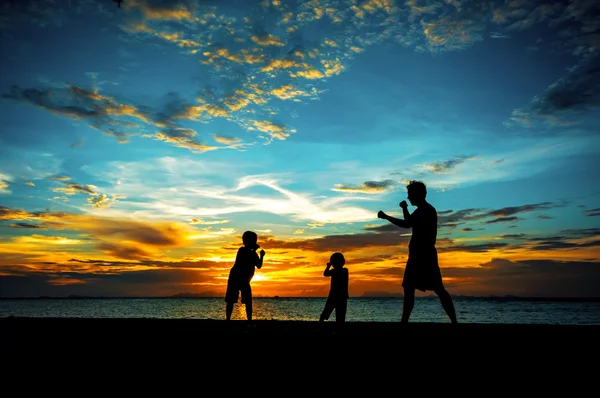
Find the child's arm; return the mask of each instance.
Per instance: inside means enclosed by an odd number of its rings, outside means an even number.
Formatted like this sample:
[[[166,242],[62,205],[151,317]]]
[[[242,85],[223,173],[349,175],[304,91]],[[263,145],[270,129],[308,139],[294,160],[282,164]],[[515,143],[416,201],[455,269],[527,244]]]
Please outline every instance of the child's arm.
[[[344,276],[344,284],[347,291],[347,289],[349,285],[349,272],[347,268],[342,268],[345,270],[343,274]]]
[[[326,269],[325,270],[323,274],[326,277],[332,276],[333,270],[330,269],[331,265],[331,263],[327,263]]]
[[[265,255],[265,251],[263,250],[260,251],[260,256],[258,256],[255,251],[256,256],[257,255],[257,260],[256,267],[260,270],[263,264],[263,259]]]

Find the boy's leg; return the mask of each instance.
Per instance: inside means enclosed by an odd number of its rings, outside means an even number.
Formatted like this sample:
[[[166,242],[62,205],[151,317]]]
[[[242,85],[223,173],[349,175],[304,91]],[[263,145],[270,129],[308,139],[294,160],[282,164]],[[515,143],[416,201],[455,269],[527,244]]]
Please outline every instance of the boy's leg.
[[[415,288],[408,288],[404,287],[403,309],[401,323],[408,323],[411,313],[414,307],[415,292]]]
[[[228,279],[225,297],[226,305],[226,319],[228,322],[231,318],[234,306],[234,304],[238,301],[239,293],[239,289],[235,279],[230,275]]]
[[[435,293],[436,293],[440,299],[442,306],[453,324],[457,324],[457,320],[452,298],[448,292],[445,288],[435,289]]]
[[[250,284],[248,283],[249,284],[245,284],[241,290],[241,295],[242,303],[245,304],[245,307],[247,319],[250,323],[252,320],[252,314],[253,310],[252,301],[252,292]]]

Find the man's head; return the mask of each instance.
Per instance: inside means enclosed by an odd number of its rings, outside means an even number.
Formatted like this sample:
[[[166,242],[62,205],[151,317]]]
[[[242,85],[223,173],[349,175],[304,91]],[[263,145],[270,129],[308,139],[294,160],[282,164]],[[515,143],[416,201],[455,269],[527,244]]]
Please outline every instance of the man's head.
[[[242,236],[242,240],[245,247],[246,246],[252,248],[256,247],[258,237],[256,233],[252,231],[245,231]]]
[[[330,258],[330,262],[334,268],[343,267],[345,264],[345,259],[342,253],[338,252],[336,252],[332,254]]]
[[[412,180],[407,186],[408,198],[411,204],[416,205],[424,202],[427,194],[427,192],[425,184],[419,181]]]

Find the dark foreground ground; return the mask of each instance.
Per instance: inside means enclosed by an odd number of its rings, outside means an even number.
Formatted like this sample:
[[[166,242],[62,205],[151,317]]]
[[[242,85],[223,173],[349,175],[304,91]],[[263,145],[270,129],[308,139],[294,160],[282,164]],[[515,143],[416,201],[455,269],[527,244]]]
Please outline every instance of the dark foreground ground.
[[[48,370],[62,369],[67,363],[70,369],[82,370],[90,366],[122,366],[133,369],[180,370],[184,368],[194,372],[209,368],[219,372],[236,372],[249,366],[255,372],[290,372],[290,365],[321,373],[332,366],[368,372],[391,371],[399,366],[416,367],[415,360],[446,371],[449,364],[467,364],[474,369],[487,369],[486,364],[509,364],[529,369],[543,368],[581,373],[589,359],[597,360],[600,353],[600,325],[587,326],[522,324],[485,324],[415,323],[404,325],[393,322],[347,322],[340,331],[334,322],[327,322],[320,327],[319,322],[299,321],[257,320],[252,328],[244,321],[177,319],[116,318],[112,319],[65,318],[9,318],[0,318],[0,339],[4,364],[13,364],[13,369],[34,366]]]
[[[480,324],[466,323],[455,325],[448,323],[411,323],[405,326],[395,322],[347,322],[341,328],[334,322],[327,322],[322,325],[308,321],[256,320],[251,328],[246,321],[233,321],[198,319],[119,318],[44,318],[9,317],[0,319],[0,331],[14,338],[23,338],[34,335],[48,337],[81,336],[101,338],[114,335],[175,337],[180,338],[209,338],[213,339],[226,338],[264,337],[275,338],[287,337],[306,338],[323,336],[353,338],[392,339],[411,336],[416,338],[427,337],[491,338],[536,340],[543,339],[576,339],[580,340],[600,338],[600,325],[507,324]]]
[[[405,325],[387,322],[348,322],[342,331],[335,332],[335,323],[327,322],[320,330],[318,322],[265,320],[257,320],[253,329],[243,321],[176,319],[129,319],[13,318],[0,318],[0,361],[11,374],[3,373],[4,386],[19,386],[21,392],[41,388],[46,395],[55,390],[58,394],[75,393],[96,396],[105,387],[111,395],[128,391],[137,396],[146,390],[154,395],[160,392],[160,386],[168,385],[169,395],[233,390],[252,386],[251,391],[270,391],[295,396],[304,388],[316,394],[335,387],[336,396],[351,396],[368,391],[370,395],[393,393],[401,396],[416,385],[424,391],[437,388],[453,395],[470,391],[496,394],[503,389],[524,394],[529,391],[537,395],[561,391],[579,395],[597,389],[595,366],[599,357],[600,326],[485,324],[415,323]]]

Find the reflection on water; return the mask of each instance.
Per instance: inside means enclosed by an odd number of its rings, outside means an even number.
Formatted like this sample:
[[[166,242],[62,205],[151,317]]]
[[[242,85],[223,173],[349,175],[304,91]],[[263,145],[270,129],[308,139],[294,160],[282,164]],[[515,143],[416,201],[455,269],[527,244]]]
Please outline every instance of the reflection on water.
[[[0,300],[0,317],[16,316],[33,317],[131,318],[177,318],[200,319],[225,319],[225,301],[221,298],[134,298],[130,299],[20,299]],[[600,302],[527,301],[486,298],[468,298],[458,297],[454,299],[459,322],[474,323],[600,324]],[[257,320],[288,320],[317,321],[325,303],[325,298],[255,298],[253,316]],[[402,309],[402,298],[349,298],[347,321],[372,322],[399,322]],[[436,297],[418,297],[411,318],[411,322],[448,322],[447,317]],[[234,307],[233,319],[246,320],[245,306],[240,304]],[[336,320],[334,312],[329,321]]]

